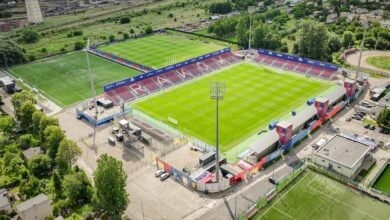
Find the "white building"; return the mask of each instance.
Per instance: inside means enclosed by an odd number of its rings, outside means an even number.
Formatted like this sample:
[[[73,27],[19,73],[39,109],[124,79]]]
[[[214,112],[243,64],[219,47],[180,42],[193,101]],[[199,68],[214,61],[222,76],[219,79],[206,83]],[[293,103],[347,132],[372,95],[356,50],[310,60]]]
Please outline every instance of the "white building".
[[[345,136],[339,135],[335,135],[321,147],[315,151],[313,158],[313,162],[323,167],[343,175],[351,179],[357,172],[362,165],[364,160],[369,153],[371,147],[367,144],[357,141]]]

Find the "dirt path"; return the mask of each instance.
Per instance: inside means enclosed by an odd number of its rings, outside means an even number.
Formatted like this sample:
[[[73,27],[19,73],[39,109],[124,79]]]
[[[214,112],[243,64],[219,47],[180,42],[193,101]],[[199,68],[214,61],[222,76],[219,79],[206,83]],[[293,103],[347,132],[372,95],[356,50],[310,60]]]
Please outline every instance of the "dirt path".
[[[384,72],[388,74],[390,74],[390,71],[378,68],[375,67],[367,63],[367,61],[366,61],[368,57],[379,56],[390,56],[390,52],[386,51],[363,51],[362,56],[361,67],[366,69],[370,69],[375,71]],[[348,55],[346,59],[346,63],[354,66],[358,66],[359,54],[359,52],[356,52],[356,53]]]

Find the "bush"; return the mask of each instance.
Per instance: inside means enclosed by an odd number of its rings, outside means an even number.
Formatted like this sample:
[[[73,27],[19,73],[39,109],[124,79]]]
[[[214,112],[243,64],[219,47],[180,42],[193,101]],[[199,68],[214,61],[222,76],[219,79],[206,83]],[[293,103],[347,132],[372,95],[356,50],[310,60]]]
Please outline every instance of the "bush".
[[[39,39],[39,35],[36,31],[30,30],[25,30],[22,35],[22,38],[25,43],[34,43],[38,41]]]
[[[120,19],[120,24],[126,24],[130,23],[130,18],[128,17],[123,17],[121,18]]]
[[[151,26],[148,26],[145,30],[145,34],[149,34],[153,33],[153,30]]]
[[[75,51],[83,49],[85,45],[83,42],[77,41],[76,43],[75,41],[74,49]]]
[[[131,28],[130,30],[130,34],[134,34],[135,33],[134,29]]]
[[[73,36],[79,36],[83,35],[83,31],[81,30],[77,30],[73,32]]]
[[[109,41],[112,42],[116,41],[115,40],[115,36],[114,35],[110,35],[109,37]]]
[[[29,55],[29,61],[35,61],[36,59],[37,58],[33,55]]]
[[[171,13],[169,13],[168,18],[173,18],[174,15]]]
[[[128,39],[129,38],[129,34],[128,33],[124,33],[123,35],[123,39]]]

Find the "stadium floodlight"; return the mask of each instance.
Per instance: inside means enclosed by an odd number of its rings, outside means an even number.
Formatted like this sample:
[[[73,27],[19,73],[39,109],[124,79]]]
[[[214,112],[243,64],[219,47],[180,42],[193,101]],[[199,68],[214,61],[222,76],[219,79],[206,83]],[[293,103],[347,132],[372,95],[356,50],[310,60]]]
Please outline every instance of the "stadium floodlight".
[[[250,6],[249,5],[248,10],[250,17],[250,23],[249,38],[249,44],[248,51],[250,55],[251,50],[252,34],[252,14],[256,11],[256,7],[254,6]]]
[[[210,84],[210,93],[211,99],[215,99],[216,101],[216,163],[215,167],[216,173],[216,182],[219,182],[219,100],[223,100],[224,95],[226,90],[226,82],[211,81]]]
[[[368,26],[368,22],[367,18],[363,18],[365,19],[361,19],[360,22],[364,28],[363,38],[362,40],[359,54],[358,65],[356,70],[355,79],[358,79],[359,72],[360,70],[362,54],[365,42],[366,32],[367,29],[369,25]]]
[[[87,63],[88,73],[90,79],[91,91],[92,94],[95,111],[95,119],[97,122],[98,116],[98,111],[96,98],[96,94],[94,86],[94,81],[93,76],[91,70],[90,62],[89,57],[89,52],[88,52],[90,48],[90,39],[88,39],[87,42],[87,46],[85,50]],[[96,124],[95,122],[94,127],[93,140],[92,147],[95,147],[96,131]]]

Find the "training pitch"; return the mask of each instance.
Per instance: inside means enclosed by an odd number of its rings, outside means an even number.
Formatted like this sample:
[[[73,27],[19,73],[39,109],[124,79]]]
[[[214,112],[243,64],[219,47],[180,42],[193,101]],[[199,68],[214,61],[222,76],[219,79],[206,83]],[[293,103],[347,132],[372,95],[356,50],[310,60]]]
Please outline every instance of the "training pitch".
[[[79,52],[55,58],[18,66],[11,68],[9,72],[16,77],[21,78],[32,87],[37,88],[58,105],[63,106],[69,105],[85,99],[91,97],[90,79],[88,74],[86,56],[84,52]],[[93,78],[96,92],[99,94],[103,92],[103,85],[139,74],[140,72],[104,59],[91,54],[89,54]]]
[[[227,88],[223,99],[220,103],[220,151],[225,152],[249,137],[266,127],[270,122],[285,116],[293,110],[305,104],[308,99],[317,96],[334,85],[324,81],[310,79],[297,75],[263,67],[259,65],[250,63],[242,63],[229,68],[158,95],[136,103],[133,107],[159,120],[167,123],[168,117],[176,119],[178,124],[173,126],[187,134],[215,146],[215,100],[210,99],[210,81],[226,81]]]
[[[372,187],[380,191],[381,191],[390,196],[390,164],[388,164],[384,171],[381,173],[379,177],[376,181]]]
[[[308,170],[304,172],[298,177],[272,201],[268,205],[261,209],[257,215],[252,219],[284,219],[316,220],[325,219],[348,219],[352,220],[365,219],[378,219],[388,220],[390,217],[390,206],[380,202],[351,189],[344,185],[336,181],[317,173]]]
[[[98,47],[99,50],[115,55],[120,57],[154,69],[157,69],[193,58],[209,53],[225,48],[226,46],[213,43],[207,43],[197,40],[192,40],[186,37],[182,36],[166,34],[157,34],[151,36],[135,39],[131,39],[126,41]]]

